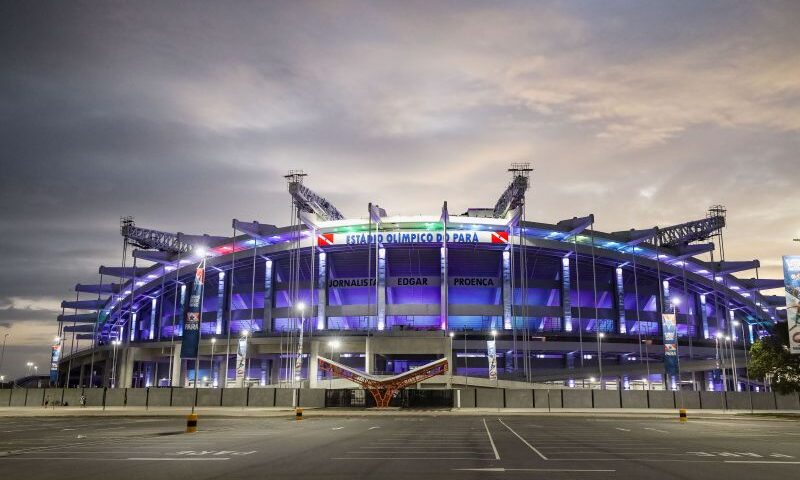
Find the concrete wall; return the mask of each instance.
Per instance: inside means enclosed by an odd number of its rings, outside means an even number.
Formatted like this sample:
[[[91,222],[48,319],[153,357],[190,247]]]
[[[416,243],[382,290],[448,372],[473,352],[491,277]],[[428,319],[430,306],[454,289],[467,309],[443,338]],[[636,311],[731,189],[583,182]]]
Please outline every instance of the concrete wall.
[[[676,408],[695,409],[701,409],[700,398],[700,392],[696,391],[680,391],[675,393],[675,398]]]
[[[47,388],[44,392],[44,400],[48,402],[48,406],[53,406],[53,402],[61,402],[63,395],[63,388]]]
[[[124,390],[126,390],[127,399],[126,406],[139,406],[143,407],[147,405],[147,389],[143,388],[129,388]],[[109,390],[115,390],[114,388]]]
[[[0,389],[0,407],[5,407],[9,406],[11,395],[12,390],[10,389]]]
[[[43,405],[43,402],[45,389],[37,389],[31,388],[26,390],[28,390],[25,402],[25,406],[35,407],[39,407]]]
[[[503,390],[502,389],[476,388],[476,406],[479,408],[504,408]]]
[[[592,390],[576,389],[564,389],[562,392],[563,408],[592,408]]]
[[[703,409],[724,409],[724,397],[723,392],[719,392],[701,391],[700,396]]]
[[[325,389],[299,389],[299,407],[317,407],[321,408],[325,407]]]
[[[675,397],[673,391],[659,391],[651,390],[647,391],[649,399],[649,408],[675,408]]]
[[[474,408],[476,405],[476,388],[464,388],[460,390],[461,402],[461,408]]]
[[[533,394],[531,389],[506,389],[505,393],[506,395],[506,408],[533,408]]]
[[[86,398],[86,406],[99,406],[103,405],[104,394],[105,388],[84,388],[84,394]]]
[[[148,389],[148,407],[167,407],[171,405],[172,388],[156,388],[152,387]]]
[[[616,390],[592,390],[594,408],[621,408],[620,392]]]
[[[80,406],[80,398],[83,392],[83,388],[64,388],[63,404],[67,404],[71,407]]]
[[[793,409],[791,410],[796,410],[800,409],[800,397],[797,393],[785,395],[777,394],[776,392],[775,396],[777,409],[786,410]]]
[[[750,410],[750,399],[749,395],[745,392],[725,392],[725,396],[727,408],[731,409],[740,410]]]
[[[561,394],[562,390],[558,389],[548,390],[547,389],[541,390],[533,390],[534,398],[534,407],[546,409],[549,408],[562,408],[562,399]]]
[[[119,407],[126,405],[126,389],[116,388],[108,388],[105,393],[106,397],[106,406]]]
[[[280,407],[293,407],[293,395],[294,389],[286,388],[277,388],[275,394],[276,392],[276,397],[275,406]]]
[[[221,406],[221,390],[214,388],[202,388],[197,390],[197,406],[209,407],[212,406]]]
[[[176,407],[190,407],[194,405],[196,397],[196,389],[192,388],[172,388],[172,401],[171,406]]]
[[[222,406],[229,407],[241,407],[246,405],[247,389],[243,388],[224,388],[222,394]]]
[[[278,389],[274,388],[251,388],[249,394],[248,406],[255,407],[275,407],[275,397]],[[323,398],[323,406],[324,404],[324,396]]]
[[[624,390],[620,392],[621,394],[621,404],[623,408],[648,408],[647,391],[641,390]]]
[[[10,406],[26,406],[27,389],[21,388],[13,389],[11,392]]]
[[[750,392],[752,396],[752,402],[754,410],[769,410],[776,409],[776,399],[774,393],[760,392]]]

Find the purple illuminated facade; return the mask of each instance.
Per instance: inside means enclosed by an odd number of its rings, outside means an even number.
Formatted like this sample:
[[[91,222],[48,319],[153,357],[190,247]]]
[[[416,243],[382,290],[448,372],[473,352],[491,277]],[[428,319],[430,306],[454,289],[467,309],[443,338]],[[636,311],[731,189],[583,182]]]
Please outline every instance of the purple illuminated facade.
[[[252,386],[297,382],[318,387],[323,378],[316,368],[316,356],[335,356],[339,362],[374,373],[398,373],[442,357],[451,358],[451,375],[444,380],[448,386],[485,381],[488,374],[487,342],[496,332],[498,374],[502,381],[548,382],[566,386],[596,382],[628,389],[652,384],[697,389],[720,389],[719,362],[738,357],[776,315],[771,298],[758,293],[773,286],[774,280],[740,278],[742,273],[757,268],[759,262],[713,262],[713,244],[664,246],[637,231],[610,233],[594,232],[592,215],[552,224],[464,215],[458,216],[381,217],[379,221],[341,219],[282,228],[234,221],[234,237],[193,237],[193,250],[175,253],[135,250],[133,267],[101,267],[101,282],[75,287],[83,299],[64,302],[65,314],[59,318],[65,335],[75,335],[79,347],[60,361],[63,372],[71,365],[70,384],[102,385],[110,375],[111,340],[120,339],[118,375],[122,386],[230,386],[235,384],[236,343],[243,335],[249,343],[245,382]],[[179,359],[181,329],[195,268],[204,257],[207,266],[202,298],[200,356],[196,361]],[[662,313],[676,314],[681,372],[678,379],[663,377]],[[302,323],[301,369],[293,373]],[[600,375],[598,357],[605,371]]]

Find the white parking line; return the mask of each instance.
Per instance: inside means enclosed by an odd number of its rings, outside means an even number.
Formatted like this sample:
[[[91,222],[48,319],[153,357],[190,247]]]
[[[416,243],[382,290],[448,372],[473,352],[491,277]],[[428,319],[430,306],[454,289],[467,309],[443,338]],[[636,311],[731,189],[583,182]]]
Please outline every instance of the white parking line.
[[[516,436],[533,451],[538,455],[544,460],[548,460],[549,459],[545,456],[516,432],[507,425],[500,419],[497,420]]]
[[[452,469],[458,471],[467,471],[490,472],[524,471],[537,472],[610,472],[617,472],[613,469],[550,469],[528,468],[493,468],[474,468]]]
[[[484,417],[483,422],[484,426],[490,442],[496,460],[500,460],[500,457],[492,437],[485,419]]]

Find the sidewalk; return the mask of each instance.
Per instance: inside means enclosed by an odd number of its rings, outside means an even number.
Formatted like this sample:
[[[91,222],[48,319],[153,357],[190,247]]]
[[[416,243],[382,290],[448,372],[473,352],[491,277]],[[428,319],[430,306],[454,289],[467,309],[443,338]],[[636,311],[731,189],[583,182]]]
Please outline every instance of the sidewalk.
[[[311,408],[303,407],[305,418],[314,417],[389,416],[459,416],[482,415],[575,416],[658,418],[678,418],[678,409],[553,409],[549,413],[546,409],[482,408],[442,409],[361,409]],[[53,408],[31,407],[0,407],[0,417],[81,417],[85,416],[166,417],[182,417],[191,412],[191,407],[105,407],[57,407]],[[198,415],[210,417],[294,417],[294,409],[287,407],[196,407],[195,411]],[[690,410],[686,411],[689,418],[752,418],[750,410]],[[757,410],[753,413],[760,418],[777,417],[800,421],[800,412],[793,410]]]

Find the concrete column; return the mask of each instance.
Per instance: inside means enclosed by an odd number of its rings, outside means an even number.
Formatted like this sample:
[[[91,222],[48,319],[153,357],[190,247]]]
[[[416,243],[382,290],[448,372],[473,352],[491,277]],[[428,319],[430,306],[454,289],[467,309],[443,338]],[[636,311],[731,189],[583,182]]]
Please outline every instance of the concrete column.
[[[368,375],[371,373],[374,367],[374,361],[373,361],[370,337],[365,337],[365,371]]]
[[[452,377],[454,373],[455,369],[455,358],[453,354],[453,338],[447,336],[444,340],[444,350],[445,358],[447,359],[449,367],[448,372],[446,377],[447,381],[447,388],[452,388]]]
[[[280,375],[281,359],[279,354],[274,354],[271,359],[270,380],[270,384],[276,384],[280,383]]]
[[[327,316],[326,312],[327,298],[327,256],[325,252],[320,251],[318,254],[318,264],[319,272],[317,290],[317,330],[323,330],[327,328]]]
[[[84,372],[86,368],[86,364],[82,362],[79,367],[80,368],[79,373],[78,387],[79,386],[83,386],[84,384]]]
[[[227,356],[223,355],[217,357],[215,366],[217,370],[217,377],[218,387],[222,388],[227,387],[227,385],[223,385],[225,381],[225,371],[227,367]]]
[[[125,350],[124,356],[122,354],[123,360],[120,366],[120,378],[118,384],[121,388],[132,388],[132,382],[135,353],[135,348],[128,347]],[[118,362],[119,358],[119,350],[118,353]]]
[[[172,369],[171,386],[184,386],[183,377],[184,373],[182,367],[183,362],[181,361],[180,354],[180,345],[176,344],[173,353],[171,361],[172,361]]]
[[[318,361],[320,342],[317,340],[311,342],[309,357],[308,371],[309,383],[310,388],[318,388]]]

